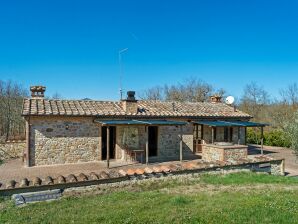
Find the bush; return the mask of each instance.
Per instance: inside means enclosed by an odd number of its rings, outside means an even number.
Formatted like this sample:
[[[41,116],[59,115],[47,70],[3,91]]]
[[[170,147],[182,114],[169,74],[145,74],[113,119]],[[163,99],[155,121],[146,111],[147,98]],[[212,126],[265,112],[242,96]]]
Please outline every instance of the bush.
[[[261,134],[259,130],[255,130],[251,128],[248,128],[247,131],[247,143],[250,144],[260,144]]]
[[[296,115],[295,116],[293,120],[288,122],[285,126],[285,131],[286,129],[287,134],[289,137],[291,143],[291,147],[294,151],[298,159],[298,112],[294,114]]]
[[[291,147],[291,141],[286,132],[280,129],[274,129],[270,131],[264,132],[264,145],[270,146],[287,147],[287,148]],[[258,129],[256,129],[248,128],[247,133],[247,143],[250,144],[260,144],[261,142],[261,131]]]

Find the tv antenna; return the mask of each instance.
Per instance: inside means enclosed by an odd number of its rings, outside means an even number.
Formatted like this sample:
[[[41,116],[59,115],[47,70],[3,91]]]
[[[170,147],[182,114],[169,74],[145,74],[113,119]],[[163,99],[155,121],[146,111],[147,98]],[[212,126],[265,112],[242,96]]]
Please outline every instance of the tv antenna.
[[[120,92],[120,98],[122,101],[123,96],[122,81],[123,77],[123,73],[122,58],[122,54],[126,52],[128,49],[129,48],[125,48],[121,50],[119,50],[118,55],[119,63],[120,75],[119,86],[120,90],[119,88]]]

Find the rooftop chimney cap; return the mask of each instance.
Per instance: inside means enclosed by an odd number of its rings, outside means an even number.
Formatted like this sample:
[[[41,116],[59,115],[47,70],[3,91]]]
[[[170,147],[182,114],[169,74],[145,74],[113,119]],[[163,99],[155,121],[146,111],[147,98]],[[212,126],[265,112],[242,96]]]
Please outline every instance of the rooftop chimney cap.
[[[211,102],[216,103],[220,103],[222,99],[222,96],[217,94],[214,95],[210,97],[211,101]]]
[[[44,96],[44,92],[46,91],[46,87],[44,86],[31,86],[30,89],[31,93],[31,97],[34,98],[43,98]]]
[[[127,91],[127,97],[126,101],[136,101],[135,95],[135,91]]]

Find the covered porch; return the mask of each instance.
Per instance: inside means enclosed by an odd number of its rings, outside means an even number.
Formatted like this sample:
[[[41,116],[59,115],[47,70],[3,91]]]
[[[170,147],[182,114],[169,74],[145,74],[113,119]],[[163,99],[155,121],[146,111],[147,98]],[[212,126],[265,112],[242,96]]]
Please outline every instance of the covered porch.
[[[246,135],[248,127],[259,127],[261,130],[261,154],[263,154],[263,142],[264,138],[263,132],[264,128],[268,124],[245,121],[225,121],[221,120],[213,121],[205,121],[193,121],[194,127],[194,151],[199,154],[202,155],[202,159],[208,161],[212,161],[216,160],[223,161],[243,159],[247,159],[248,149],[246,142]]]
[[[179,147],[179,160],[183,161],[183,127],[189,123],[183,121],[167,120],[138,120],[134,119],[118,120],[107,120],[95,119],[94,122],[100,124],[101,130],[101,147],[102,153],[101,160],[106,160],[107,169],[110,167],[110,161],[116,159],[131,163],[132,161],[136,161],[147,164],[149,163],[149,157],[162,157],[164,148],[161,146],[167,143],[164,140],[168,129],[170,141],[174,146],[174,148]],[[103,156],[104,150],[107,149],[107,153]]]

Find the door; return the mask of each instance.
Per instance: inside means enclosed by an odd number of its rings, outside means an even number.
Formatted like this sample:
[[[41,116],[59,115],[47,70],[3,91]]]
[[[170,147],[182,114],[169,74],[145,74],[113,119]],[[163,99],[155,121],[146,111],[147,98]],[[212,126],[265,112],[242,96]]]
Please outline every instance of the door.
[[[109,158],[111,159],[115,159],[115,155],[116,137],[116,127],[110,126],[109,129],[110,129],[109,144]],[[107,127],[102,127],[102,160],[106,160],[107,158]]]
[[[148,129],[148,143],[149,157],[156,156],[157,156],[158,144],[158,127],[156,126],[149,126]]]

